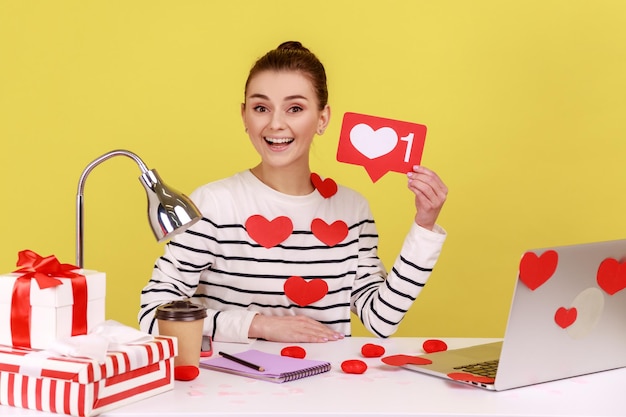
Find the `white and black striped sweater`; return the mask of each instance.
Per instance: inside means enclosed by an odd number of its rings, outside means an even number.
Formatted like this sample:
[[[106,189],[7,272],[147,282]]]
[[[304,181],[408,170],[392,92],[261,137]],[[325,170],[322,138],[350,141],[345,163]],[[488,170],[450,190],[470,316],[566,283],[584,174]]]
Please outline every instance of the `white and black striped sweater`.
[[[248,330],[254,314],[281,315],[306,315],[347,336],[351,336],[350,311],[356,313],[367,329],[379,337],[389,337],[395,330],[426,282],[437,260],[446,235],[440,227],[430,231],[413,224],[391,271],[387,273],[377,254],[378,235],[368,201],[354,190],[339,186],[336,194],[326,199],[317,191],[305,196],[291,196],[280,193],[263,184],[248,170],[231,177],[202,186],[192,193],[191,197],[203,214],[203,219],[167,244],[164,255],[157,260],[151,279],[142,291],[139,320],[142,331],[157,333],[154,311],[160,305],[176,299],[191,297],[208,308],[208,316],[204,324],[204,334],[213,336],[216,341],[248,342]],[[259,214],[269,221],[285,215],[291,220],[293,231],[286,239],[272,247],[263,247],[246,231],[246,220]],[[306,283],[320,278],[328,285],[327,293],[319,300],[307,305],[295,302],[283,286],[290,277],[302,277]],[[311,224],[314,219],[321,219],[328,225],[344,222],[348,230],[334,234],[335,241],[343,238],[339,243],[324,244],[312,230]]]

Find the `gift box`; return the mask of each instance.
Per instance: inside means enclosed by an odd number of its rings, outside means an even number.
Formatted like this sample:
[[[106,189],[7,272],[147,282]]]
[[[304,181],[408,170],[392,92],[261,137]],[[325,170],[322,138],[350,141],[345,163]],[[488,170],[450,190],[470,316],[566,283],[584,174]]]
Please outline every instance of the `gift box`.
[[[84,276],[83,288],[78,288],[74,278],[55,277],[60,283],[52,287],[40,288],[35,281],[29,283],[28,293],[13,293],[22,273],[13,273],[0,275],[0,344],[41,349],[48,348],[54,340],[87,333],[96,325],[105,320],[106,275],[101,272],[86,270],[75,270],[76,274]],[[21,314],[22,318],[17,317]]]
[[[173,359],[177,352],[176,338],[160,336],[149,342],[135,345],[128,345],[115,351],[109,351],[104,362],[100,363],[95,359],[49,356],[46,351],[6,346],[0,346],[0,404],[11,406],[74,416],[88,417],[173,389],[174,385],[173,368]]]
[[[100,272],[80,269],[73,265],[60,263],[54,255],[43,257],[30,250],[19,251],[17,265],[19,269],[9,274],[0,275],[0,344],[30,348],[45,349],[56,340],[67,337],[87,334],[94,327],[105,320],[106,275]]]

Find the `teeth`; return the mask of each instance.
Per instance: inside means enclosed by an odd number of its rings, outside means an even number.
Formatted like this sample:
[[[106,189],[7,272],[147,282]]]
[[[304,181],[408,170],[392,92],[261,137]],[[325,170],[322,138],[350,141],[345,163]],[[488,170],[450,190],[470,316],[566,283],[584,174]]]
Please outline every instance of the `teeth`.
[[[266,137],[265,140],[273,144],[276,144],[289,143],[293,141],[293,138],[274,138]]]

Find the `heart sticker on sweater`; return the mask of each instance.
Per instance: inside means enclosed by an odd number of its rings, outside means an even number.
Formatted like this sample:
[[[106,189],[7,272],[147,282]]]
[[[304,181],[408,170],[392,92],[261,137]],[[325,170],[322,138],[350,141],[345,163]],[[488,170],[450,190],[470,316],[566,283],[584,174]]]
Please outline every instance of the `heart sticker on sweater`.
[[[604,291],[610,295],[612,295],[626,288],[626,263],[621,263],[612,258],[608,258],[601,262],[597,272],[597,283]]]
[[[286,296],[297,304],[302,307],[309,305],[323,298],[328,292],[328,285],[323,279],[313,279],[308,282],[299,276],[292,276],[284,282],[284,289]]]
[[[332,178],[327,178],[323,180],[321,178],[317,173],[311,173],[310,178],[313,185],[324,198],[329,198],[336,194],[338,189],[336,182]]]
[[[348,233],[348,227],[346,223],[340,220],[338,220],[329,225],[323,219],[315,218],[311,224],[311,229],[314,235],[322,242],[331,247],[344,240]]]
[[[524,254],[520,262],[519,271],[519,278],[527,287],[533,291],[545,283],[549,279],[550,279],[556,270],[558,262],[558,255],[556,251],[552,250],[548,250],[539,256],[532,252],[528,252]]]
[[[555,314],[554,319],[557,325],[564,329],[572,325],[576,321],[577,315],[577,309],[574,307],[567,309],[565,307],[561,307],[557,309]]]
[[[271,248],[281,243],[289,237],[293,231],[293,224],[289,217],[280,216],[270,221],[261,215],[253,215],[248,218],[245,224],[246,231],[252,239],[261,245],[266,248]]]

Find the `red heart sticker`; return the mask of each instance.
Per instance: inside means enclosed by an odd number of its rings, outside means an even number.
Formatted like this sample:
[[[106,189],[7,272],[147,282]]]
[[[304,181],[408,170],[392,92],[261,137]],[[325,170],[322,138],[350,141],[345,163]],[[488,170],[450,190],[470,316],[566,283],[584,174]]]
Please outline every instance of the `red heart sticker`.
[[[432,364],[431,360],[417,356],[413,356],[409,355],[400,354],[398,355],[393,355],[385,357],[380,360],[387,365],[396,366],[402,366],[407,364],[424,365]]]
[[[364,357],[380,357],[384,355],[385,351],[384,347],[379,345],[369,343],[362,345],[361,352]]]
[[[199,368],[195,366],[191,365],[178,365],[180,366],[175,366],[174,371],[174,379],[181,381],[189,381],[193,380],[198,377],[199,373]]]
[[[324,198],[329,198],[336,194],[338,189],[336,182],[332,178],[327,178],[323,180],[321,178],[317,173],[311,173],[310,178],[313,185]]]
[[[494,383],[495,379],[492,377],[483,376],[466,373],[460,372],[455,373],[451,373],[447,374],[448,377],[454,380],[458,381],[471,382],[484,383],[489,384]]]
[[[299,276],[293,276],[285,281],[284,288],[286,296],[300,306],[304,306],[309,305],[323,298],[328,293],[328,285],[323,279],[313,279],[308,282]]]
[[[348,233],[348,227],[346,223],[340,220],[338,220],[329,225],[323,219],[315,218],[311,224],[311,229],[314,235],[322,242],[331,247],[344,240]]]
[[[427,353],[431,353],[435,352],[446,351],[448,347],[446,343],[440,340],[436,339],[431,339],[424,341],[424,342],[422,346],[423,350]]]
[[[283,216],[277,217],[271,221],[267,220],[263,215],[253,215],[248,218],[245,224],[246,230],[251,238],[261,245],[266,248],[271,248],[279,244],[288,238],[293,231],[293,225],[290,218]]]
[[[563,307],[560,307],[555,314],[554,320],[560,327],[564,329],[572,325],[576,321],[577,315],[577,309],[574,307],[567,309]]]
[[[360,360],[352,359],[354,360],[346,360],[341,363],[341,368],[345,373],[356,374],[363,374],[368,368],[366,363]]]
[[[524,254],[520,262],[519,271],[519,278],[527,287],[533,291],[545,283],[555,272],[558,262],[558,255],[556,251],[552,250],[548,250],[539,256],[532,252],[528,252]]]
[[[300,359],[305,358],[306,354],[306,353],[305,349],[299,346],[288,346],[284,348],[280,351],[281,356],[286,356]]]
[[[626,288],[626,263],[621,263],[612,258],[608,258],[601,262],[597,272],[597,283],[602,289],[610,295],[612,295]]]

